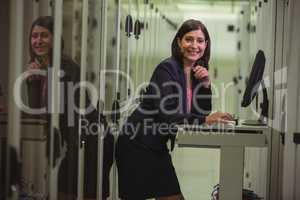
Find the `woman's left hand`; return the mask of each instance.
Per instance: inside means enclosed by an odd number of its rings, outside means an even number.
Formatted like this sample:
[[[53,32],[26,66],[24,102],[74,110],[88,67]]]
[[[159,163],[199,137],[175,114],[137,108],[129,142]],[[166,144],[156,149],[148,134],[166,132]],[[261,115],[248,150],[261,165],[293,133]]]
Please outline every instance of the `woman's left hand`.
[[[197,66],[193,68],[195,78],[201,81],[203,85],[205,88],[209,88],[210,87],[210,83],[209,74],[207,69],[199,65],[197,65]]]

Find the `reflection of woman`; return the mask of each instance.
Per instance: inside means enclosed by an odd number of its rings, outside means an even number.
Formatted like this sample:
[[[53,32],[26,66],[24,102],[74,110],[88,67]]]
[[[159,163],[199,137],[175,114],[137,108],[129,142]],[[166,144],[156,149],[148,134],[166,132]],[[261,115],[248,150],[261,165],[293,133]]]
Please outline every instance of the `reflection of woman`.
[[[211,95],[210,82],[208,74],[208,65],[210,57],[210,38],[206,28],[200,21],[192,20],[188,20],[182,24],[175,37],[172,43],[172,57],[161,62],[155,69],[143,100],[140,105],[127,120],[120,135],[117,143],[116,158],[118,169],[120,198],[127,200],[139,200],[151,198],[155,198],[161,200],[179,200],[183,199],[177,177],[168,150],[167,141],[170,140],[171,144],[171,151],[173,148],[177,129],[174,125],[186,122],[200,124],[204,123],[211,124],[217,122],[224,122],[232,119],[231,114],[218,112],[209,115],[211,108]]]
[[[67,85],[76,85],[80,80],[80,70],[78,65],[70,58],[62,54],[61,63],[61,69],[65,75],[61,78],[60,82],[64,83],[64,88],[60,88],[64,93],[63,111],[60,117],[59,125],[63,140],[63,143],[67,143],[67,151],[65,156],[62,161],[58,174],[58,199],[66,200],[71,199],[76,199],[77,192],[78,162],[78,150],[79,146],[78,135],[78,119],[79,117],[77,112],[75,113],[75,106],[79,106],[79,92],[75,92],[75,97],[70,97],[70,94],[74,94]],[[53,18],[49,16],[43,16],[35,20],[32,25],[30,35],[30,60],[28,70],[35,69],[44,69],[46,70],[51,68],[53,45]],[[84,188],[84,194],[85,198],[94,199],[96,198],[97,169],[97,136],[95,135],[87,135],[85,138],[86,142],[85,161]],[[34,108],[47,106],[48,102],[48,84],[47,77],[32,75],[27,79],[29,101],[29,105]],[[104,143],[104,165],[103,198],[109,197],[108,177],[109,171],[112,161],[112,136],[106,137]],[[84,117],[91,123],[97,123],[98,114],[95,109],[94,111]],[[90,102],[87,97],[87,106]],[[74,101],[76,102],[70,102],[70,100]]]

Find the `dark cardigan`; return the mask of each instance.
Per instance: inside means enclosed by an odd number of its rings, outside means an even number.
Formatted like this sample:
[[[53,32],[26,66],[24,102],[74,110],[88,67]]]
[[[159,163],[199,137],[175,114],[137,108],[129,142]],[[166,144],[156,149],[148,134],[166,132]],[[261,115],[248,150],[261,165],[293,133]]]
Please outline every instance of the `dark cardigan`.
[[[192,85],[193,97],[191,110],[188,114],[187,108],[186,81],[183,65],[174,58],[168,58],[160,63],[155,69],[151,79],[141,103],[128,119],[123,127],[122,134],[128,135],[130,137],[140,144],[154,150],[165,151],[169,151],[166,144],[169,139],[171,140],[171,150],[173,150],[177,130],[175,125],[184,123],[193,124],[201,124],[205,122],[205,118],[211,111],[211,89],[209,88],[202,87],[201,81],[198,80],[192,76]],[[169,110],[173,112],[165,112]]]

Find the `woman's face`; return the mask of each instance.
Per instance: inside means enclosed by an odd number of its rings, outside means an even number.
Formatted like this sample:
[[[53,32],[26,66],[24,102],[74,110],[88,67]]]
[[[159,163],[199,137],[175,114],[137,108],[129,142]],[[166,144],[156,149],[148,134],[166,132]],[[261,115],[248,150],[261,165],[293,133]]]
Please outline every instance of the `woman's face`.
[[[37,25],[33,27],[31,35],[31,46],[34,53],[38,56],[49,56],[49,54],[53,46],[53,37],[49,30],[41,26],[40,26]]]
[[[183,56],[183,60],[185,64],[193,65],[198,59],[202,57],[205,51],[207,45],[207,41],[205,40],[205,36],[203,32],[199,29],[197,30],[191,31],[187,33],[183,36],[181,40],[178,37],[178,44],[180,48],[181,52]]]

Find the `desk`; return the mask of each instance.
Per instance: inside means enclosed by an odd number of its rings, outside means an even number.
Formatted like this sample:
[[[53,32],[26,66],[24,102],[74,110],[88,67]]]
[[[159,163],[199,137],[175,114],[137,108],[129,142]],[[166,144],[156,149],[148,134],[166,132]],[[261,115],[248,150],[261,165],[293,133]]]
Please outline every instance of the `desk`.
[[[266,126],[237,126],[225,127],[221,125],[219,126],[179,126],[176,141],[179,147],[211,148],[220,148],[220,187],[219,200],[241,200],[242,198],[243,181],[244,161],[244,147],[267,147],[269,142],[269,128]]]
[[[21,126],[20,135],[21,141],[20,150],[20,155],[22,163],[21,173],[17,171],[12,173],[18,173],[22,174],[22,191],[36,199],[46,199],[47,195],[48,164],[47,145],[47,121],[42,119],[22,118],[21,121]],[[0,147],[0,163],[6,163],[7,137],[7,115],[0,113],[0,142],[2,146],[2,152]],[[5,170],[4,166],[0,166],[0,173]]]

